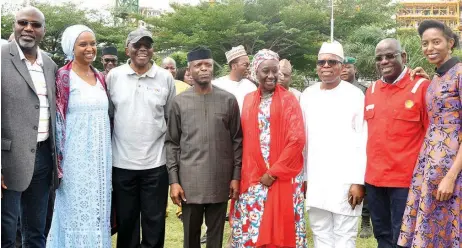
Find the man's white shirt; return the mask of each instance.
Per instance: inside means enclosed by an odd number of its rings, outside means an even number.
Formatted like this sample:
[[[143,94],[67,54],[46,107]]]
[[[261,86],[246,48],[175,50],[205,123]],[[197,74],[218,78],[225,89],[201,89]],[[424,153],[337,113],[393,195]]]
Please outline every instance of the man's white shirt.
[[[228,75],[217,79],[212,81],[212,84],[234,95],[235,96],[239,106],[240,111],[242,114],[242,111],[244,99],[247,94],[257,90],[257,86],[247,79],[243,79],[239,82],[231,80]]]
[[[366,163],[367,125],[363,118],[364,106],[364,95],[361,90],[347,82],[341,81],[336,88],[329,90],[320,89],[321,83],[316,84],[306,89],[301,95],[300,103],[305,123],[305,129],[307,137],[304,155],[305,178],[308,182],[306,208],[313,207],[348,216],[360,216],[363,204],[352,210],[348,202],[348,194],[351,184],[364,184],[364,178]]]

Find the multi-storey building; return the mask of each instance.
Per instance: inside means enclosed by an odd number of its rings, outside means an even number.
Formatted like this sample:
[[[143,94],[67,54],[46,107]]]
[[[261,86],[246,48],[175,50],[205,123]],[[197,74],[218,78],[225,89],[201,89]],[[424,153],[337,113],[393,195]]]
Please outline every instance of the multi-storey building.
[[[398,2],[402,7],[397,14],[396,18],[400,28],[416,29],[423,20],[431,19],[438,20],[444,23],[455,31],[459,32],[462,30],[461,23],[461,6],[462,0],[402,0]]]

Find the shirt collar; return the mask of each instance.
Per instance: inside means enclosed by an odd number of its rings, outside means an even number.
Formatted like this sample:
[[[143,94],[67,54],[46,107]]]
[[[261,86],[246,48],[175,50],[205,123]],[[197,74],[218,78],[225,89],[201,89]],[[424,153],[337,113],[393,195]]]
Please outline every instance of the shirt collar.
[[[37,57],[35,63],[39,65],[39,66],[43,66],[43,61],[40,48],[37,47]],[[19,54],[21,60],[27,60],[22,50],[19,45],[18,45],[16,41],[14,41],[17,47]]]
[[[391,83],[391,84],[395,84],[401,80],[406,76],[408,71],[406,65],[403,70],[396,80]],[[389,83],[386,82],[384,78],[382,76],[381,80],[384,82],[384,86],[383,84],[382,87],[385,87],[387,83],[388,85]]]
[[[453,67],[458,63],[461,61],[456,57],[453,57],[447,61],[441,66],[440,67],[435,69],[437,75],[441,77],[442,76]]]
[[[155,64],[153,64],[151,68],[145,73],[142,75],[139,76],[142,77],[147,77],[154,78],[156,73],[157,72],[159,67]],[[137,74],[130,66],[129,61],[126,65],[126,73],[129,75],[133,75],[133,74],[137,75]]]

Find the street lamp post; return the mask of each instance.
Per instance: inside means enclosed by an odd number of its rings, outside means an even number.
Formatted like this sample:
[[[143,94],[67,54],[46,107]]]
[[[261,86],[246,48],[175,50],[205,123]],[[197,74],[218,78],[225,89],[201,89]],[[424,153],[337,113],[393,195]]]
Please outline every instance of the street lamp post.
[[[331,0],[331,35],[330,37],[332,43],[334,40],[334,0]]]

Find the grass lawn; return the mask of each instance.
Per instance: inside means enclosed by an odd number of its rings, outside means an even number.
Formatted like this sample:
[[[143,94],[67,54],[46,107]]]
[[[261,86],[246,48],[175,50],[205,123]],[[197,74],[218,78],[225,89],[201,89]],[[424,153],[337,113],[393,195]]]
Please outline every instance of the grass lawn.
[[[175,214],[176,206],[169,201],[168,207],[167,212],[168,210],[168,215],[166,223],[166,231],[165,248],[183,248],[183,231],[182,222],[177,218]],[[357,241],[357,248],[372,248],[377,247],[377,243],[373,237],[368,239],[364,239],[358,238]],[[228,239],[230,231],[229,226],[227,221],[225,227],[224,241],[225,243]],[[313,244],[311,231],[308,231],[308,238],[309,240],[308,247],[311,248],[313,247]],[[112,247],[116,248],[116,234],[112,238]],[[201,246],[205,248],[205,245]]]

